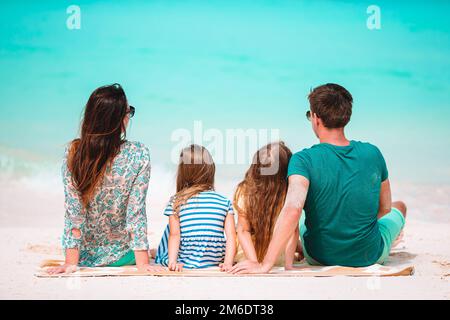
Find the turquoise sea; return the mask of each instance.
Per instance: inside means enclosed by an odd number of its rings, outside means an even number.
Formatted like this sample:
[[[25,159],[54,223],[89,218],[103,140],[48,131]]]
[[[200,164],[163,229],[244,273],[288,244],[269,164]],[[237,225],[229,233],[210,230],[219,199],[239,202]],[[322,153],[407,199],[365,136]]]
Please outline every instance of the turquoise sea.
[[[347,131],[349,138],[372,142],[380,147],[388,163],[392,180],[425,183],[450,183],[450,167],[450,2],[444,1],[258,1],[239,0],[217,1],[98,1],[75,0],[71,1],[2,1],[0,15],[0,170],[11,178],[24,171],[31,172],[43,167],[57,168],[65,143],[77,136],[82,109],[92,91],[98,86],[117,82],[123,85],[130,102],[137,110],[128,133],[129,139],[142,141],[150,147],[154,164],[163,168],[171,166],[170,154],[176,144],[170,136],[178,128],[193,130],[195,120],[201,120],[205,129],[279,129],[281,138],[295,151],[313,144],[316,140],[304,115],[308,107],[307,95],[312,87],[328,82],[336,82],[346,87],[354,96],[353,117]],[[367,29],[368,5],[377,4],[381,13],[381,30]],[[65,11],[71,4],[80,7],[80,29],[67,29],[66,21],[70,15]],[[242,174],[232,165],[223,165],[220,174],[238,177]]]

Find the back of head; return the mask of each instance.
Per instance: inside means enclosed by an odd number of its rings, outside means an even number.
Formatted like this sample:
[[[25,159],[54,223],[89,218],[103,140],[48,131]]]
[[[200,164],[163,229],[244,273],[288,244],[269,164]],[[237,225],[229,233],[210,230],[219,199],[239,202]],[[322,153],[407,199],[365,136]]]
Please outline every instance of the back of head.
[[[215,166],[212,156],[206,148],[198,145],[193,144],[183,149],[180,155],[180,159],[177,172],[177,184],[176,189],[177,193],[174,197],[173,209],[175,213],[179,213],[181,206],[186,203],[189,198],[201,192],[209,190],[214,190]]]
[[[257,151],[254,157],[253,162],[246,174],[244,180],[239,184],[234,197],[234,206],[239,216],[243,217],[248,221],[250,225],[258,260],[262,261],[267,251],[268,246],[270,242],[274,226],[278,216],[284,204],[287,190],[287,172],[288,166],[292,153],[288,147],[282,142],[276,142],[267,145]]]
[[[90,96],[85,108],[81,128],[80,138],[73,141],[70,147],[68,161],[69,170],[71,171],[74,184],[79,192],[81,196],[83,204],[86,205],[92,199],[95,188],[102,179],[107,163],[113,159],[119,151],[121,145],[125,140],[125,132],[124,119],[127,115],[128,105],[126,96],[124,91],[119,84],[115,84],[97,88]]]
[[[316,114],[322,121],[325,127],[330,129],[337,128],[344,128],[350,120],[352,112],[352,107],[353,99],[350,93],[343,87],[337,84],[328,83],[315,88],[311,92],[308,97],[310,104],[311,112]]]

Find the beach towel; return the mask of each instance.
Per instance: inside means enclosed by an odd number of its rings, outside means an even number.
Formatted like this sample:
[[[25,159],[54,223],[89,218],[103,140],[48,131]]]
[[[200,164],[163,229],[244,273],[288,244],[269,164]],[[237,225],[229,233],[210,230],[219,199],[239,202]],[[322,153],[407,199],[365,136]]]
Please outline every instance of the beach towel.
[[[185,270],[181,272],[176,272],[166,271],[153,273],[147,272],[143,273],[138,271],[135,266],[113,267],[94,267],[96,268],[80,267],[76,272],[69,274],[65,274],[49,275],[46,271],[47,267],[62,265],[64,261],[56,260],[46,260],[41,265],[35,276],[42,278],[81,277],[106,277],[129,276],[147,276],[170,277],[244,277],[248,276],[255,277],[328,277],[337,276],[368,277],[379,276],[383,277],[390,276],[411,276],[414,272],[414,266],[408,264],[391,266],[377,265],[357,268],[337,266],[313,266],[306,264],[295,264],[296,270],[285,271],[283,267],[274,267],[269,274],[234,275],[222,272],[216,267],[192,270]]]

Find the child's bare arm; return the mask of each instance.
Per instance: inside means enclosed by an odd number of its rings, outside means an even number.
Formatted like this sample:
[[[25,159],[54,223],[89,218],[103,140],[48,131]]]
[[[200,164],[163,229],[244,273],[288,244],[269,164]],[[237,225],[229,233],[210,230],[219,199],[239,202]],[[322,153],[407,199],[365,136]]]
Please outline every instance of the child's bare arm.
[[[257,262],[258,261],[256,252],[250,231],[250,225],[248,221],[244,215],[240,214],[238,217],[238,223],[237,232],[240,246],[241,246],[246,258],[246,259]]]
[[[169,218],[169,225],[170,231],[168,243],[169,268],[169,270],[174,271],[182,271],[182,266],[177,263],[181,235],[180,230],[180,226],[179,217],[175,215],[171,215]]]
[[[295,254],[299,239],[299,228],[298,225],[295,231],[289,240],[285,250],[285,270],[289,270],[293,269],[293,266],[295,258]]]
[[[226,238],[226,250],[224,263],[221,266],[222,271],[227,271],[232,268],[234,261],[236,253],[236,231],[234,217],[232,214],[228,214],[225,220],[225,226],[224,226]]]

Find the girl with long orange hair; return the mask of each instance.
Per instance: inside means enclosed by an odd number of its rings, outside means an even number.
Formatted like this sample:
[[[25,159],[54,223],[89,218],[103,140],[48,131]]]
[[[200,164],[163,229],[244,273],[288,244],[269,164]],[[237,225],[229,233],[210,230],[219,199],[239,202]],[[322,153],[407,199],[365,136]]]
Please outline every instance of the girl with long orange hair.
[[[236,258],[238,262],[245,259],[257,262],[262,262],[268,248],[271,239],[274,226],[284,204],[288,186],[287,177],[287,169],[292,153],[283,141],[269,144],[258,150],[254,157],[250,167],[246,173],[245,178],[238,186],[234,198],[234,208],[238,215],[238,223],[237,230],[239,245],[239,250]],[[277,265],[282,266],[284,265],[286,269],[291,269],[294,261],[299,239],[299,232],[297,227],[297,232],[288,243],[285,251],[278,260]]]
[[[236,233],[232,202],[225,197],[214,191],[215,167],[212,157],[206,148],[198,145],[191,145],[181,151],[177,174],[176,193],[171,199],[164,212],[169,218],[169,223],[164,233],[156,254],[155,262],[169,267],[170,271],[182,271],[183,267],[189,269],[203,268],[216,266],[220,266],[222,271],[228,271],[232,268],[236,251]]]
[[[72,141],[66,149],[62,167],[62,172],[65,196],[65,225],[62,241],[65,257],[65,265],[47,269],[50,274],[74,272],[78,266],[94,267],[99,266],[119,266],[136,264],[140,271],[156,271],[162,268],[149,265],[146,209],[145,202],[150,175],[150,158],[149,151],[142,143],[126,141],[126,129],[129,121],[135,112],[135,108],[129,105],[124,91],[119,84],[98,87],[90,96],[85,108],[80,137]]]

